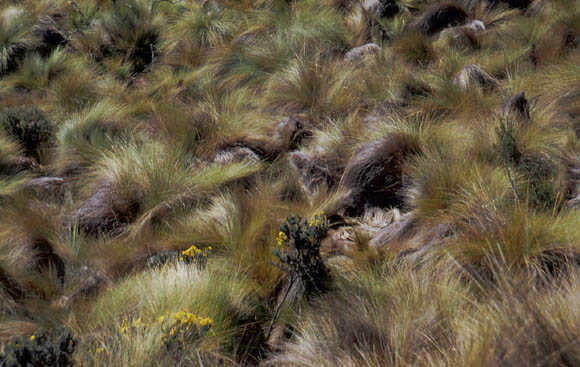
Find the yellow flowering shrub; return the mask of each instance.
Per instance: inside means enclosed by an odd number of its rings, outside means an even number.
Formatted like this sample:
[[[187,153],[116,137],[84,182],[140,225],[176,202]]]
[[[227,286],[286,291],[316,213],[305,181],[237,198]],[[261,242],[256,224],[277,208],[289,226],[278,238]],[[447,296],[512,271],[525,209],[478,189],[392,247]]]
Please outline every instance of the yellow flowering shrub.
[[[281,224],[279,233],[277,237],[277,246],[273,251],[279,262],[277,266],[288,274],[291,282],[298,281],[302,282],[307,295],[323,292],[326,289],[330,274],[323,261],[319,251],[322,239],[325,237],[328,229],[328,220],[323,212],[314,216],[313,220],[303,220],[299,217],[289,216],[284,223]]]
[[[194,244],[187,249],[182,251],[168,250],[161,251],[148,258],[147,263],[148,267],[154,269],[169,263],[173,263],[179,261],[189,264],[194,264],[203,267],[207,262],[208,256],[212,249],[212,247],[208,246],[202,249]]]
[[[153,327],[161,329],[161,340],[164,346],[168,349],[175,347],[180,348],[196,346],[200,339],[211,329],[213,322],[212,318],[198,316],[185,310],[181,310],[172,314],[166,313],[158,318],[156,322],[147,323],[141,317],[134,319],[125,317],[121,320],[120,327],[121,333],[129,336],[133,334],[146,331]]]
[[[121,324],[120,329],[121,333],[126,333],[130,330],[137,330],[144,329],[148,328],[151,325],[145,322],[144,322],[142,318],[140,317],[134,320],[131,320],[126,317],[125,316],[121,322]]]
[[[162,340],[166,348],[177,347],[179,348],[195,346],[204,335],[211,329],[213,322],[212,318],[198,316],[185,310],[183,310],[172,314],[159,317],[158,322],[162,329]]]
[[[288,239],[287,235],[283,232],[281,231],[278,233],[277,242],[278,247],[282,247],[286,242]]]
[[[205,265],[208,255],[212,249],[211,246],[201,249],[197,247],[197,246],[193,244],[188,249],[181,252],[180,259],[186,263],[189,264]]]

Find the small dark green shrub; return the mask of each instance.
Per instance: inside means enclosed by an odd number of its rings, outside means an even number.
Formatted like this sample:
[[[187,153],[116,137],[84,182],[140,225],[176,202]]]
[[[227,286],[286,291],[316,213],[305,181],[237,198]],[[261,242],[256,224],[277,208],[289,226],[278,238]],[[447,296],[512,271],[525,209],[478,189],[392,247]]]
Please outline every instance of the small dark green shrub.
[[[514,169],[522,173],[526,178],[528,183],[527,190],[527,197],[530,204],[536,207],[550,208],[554,206],[557,200],[557,188],[554,183],[555,178],[557,175],[557,166],[553,161],[548,158],[524,153],[518,146],[516,137],[517,131],[517,122],[511,118],[500,119],[499,125],[496,129],[497,142],[494,148],[499,156],[500,162],[509,169]]]
[[[518,165],[522,156],[522,153],[517,145],[516,136],[516,122],[511,119],[501,119],[498,126],[496,128],[497,142],[494,148],[503,164],[509,167],[514,167]]]
[[[549,208],[555,206],[557,199],[557,189],[556,178],[558,174],[558,170],[556,164],[551,160],[546,158],[529,155],[524,155],[521,161],[520,166],[526,174],[529,183],[528,198],[529,202],[536,207],[542,207]]]
[[[77,342],[69,328],[62,327],[51,333],[42,331],[29,337],[14,337],[9,340],[7,344],[3,347],[3,351],[0,355],[0,367],[64,367],[73,366],[72,356],[75,350]]]
[[[36,107],[17,107],[3,110],[0,114],[0,124],[8,134],[16,138],[24,149],[26,155],[38,158],[40,145],[48,141],[52,135],[54,130],[52,125],[43,112]]]
[[[180,261],[186,264],[194,264],[200,267],[204,267],[207,262],[207,257],[212,248],[209,246],[201,249],[194,245],[191,245],[188,249],[183,251],[171,250],[167,250],[161,251],[151,256],[147,260],[147,264],[149,268],[153,269],[161,267],[168,263]]]
[[[278,235],[278,246],[274,251],[275,256],[280,260],[277,266],[289,275],[292,282],[298,280],[302,282],[306,295],[323,292],[327,289],[330,275],[326,267],[320,254],[321,241],[325,236],[328,230],[328,220],[323,214],[315,216],[313,221],[302,220],[300,217],[290,216],[287,219],[280,227],[280,231]]]

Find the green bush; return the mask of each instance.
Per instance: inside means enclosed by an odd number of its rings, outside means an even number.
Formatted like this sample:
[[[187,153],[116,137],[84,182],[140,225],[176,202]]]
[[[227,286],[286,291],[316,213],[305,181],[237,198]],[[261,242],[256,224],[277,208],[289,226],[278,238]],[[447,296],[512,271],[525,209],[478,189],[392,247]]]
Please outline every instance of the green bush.
[[[501,119],[497,128],[496,127],[497,142],[494,148],[498,154],[501,162],[507,166],[516,166],[519,164],[522,154],[517,144],[516,137],[516,122],[512,119],[507,118],[505,119]]]
[[[194,245],[191,245],[188,249],[183,251],[171,250],[165,250],[157,253],[148,258],[147,263],[148,267],[152,269],[158,268],[168,263],[180,261],[186,264],[194,264],[201,268],[204,267],[207,262],[207,257],[212,247],[208,247],[201,249]]]
[[[509,169],[513,169],[521,173],[525,178],[527,182],[527,198],[529,203],[534,206],[548,208],[552,207],[556,204],[557,198],[557,189],[554,183],[555,178],[557,175],[557,165],[549,158],[530,153],[526,153],[518,145],[517,136],[518,130],[517,122],[512,119],[507,118],[500,120],[499,126],[496,129],[497,141],[495,148],[499,156],[500,162]]]
[[[178,261],[180,255],[179,251],[173,250],[163,250],[147,258],[147,265],[150,269],[154,269],[162,267],[166,264],[171,263]]]
[[[280,262],[276,265],[285,272],[286,272],[292,281],[301,281],[304,286],[306,296],[323,292],[327,289],[330,274],[324,263],[320,253],[320,245],[328,230],[328,220],[323,214],[315,216],[314,221],[302,220],[301,217],[289,216],[285,222],[280,226],[280,231],[278,235],[278,247],[273,251]]]
[[[11,338],[4,347],[3,353],[0,353],[0,367],[64,367],[73,366],[72,356],[75,350],[77,342],[72,333],[67,327],[62,327],[51,333],[42,331],[29,337],[20,336]]]
[[[8,134],[12,136],[18,140],[25,152],[27,156],[39,157],[39,151],[40,145],[48,141],[53,133],[53,125],[42,112],[36,107],[18,107],[6,109],[0,113],[0,124]]]

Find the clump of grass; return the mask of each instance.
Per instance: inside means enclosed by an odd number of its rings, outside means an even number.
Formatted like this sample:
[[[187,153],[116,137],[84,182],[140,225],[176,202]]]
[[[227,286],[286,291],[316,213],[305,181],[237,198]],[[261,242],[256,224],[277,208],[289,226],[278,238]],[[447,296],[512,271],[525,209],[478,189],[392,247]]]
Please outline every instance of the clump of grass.
[[[2,131],[0,134],[0,176],[2,176],[2,181],[0,192],[0,196],[9,196],[17,192],[21,184],[27,181],[30,177],[30,175],[26,173],[26,170],[33,167],[25,158],[20,144],[13,138],[8,136]]]
[[[142,72],[156,59],[159,47],[161,26],[163,18],[153,5],[143,0],[125,0],[114,3],[100,14],[92,29],[81,35],[77,41],[82,47],[87,49],[96,56],[97,60],[116,55],[122,56],[122,61],[131,65],[131,70],[133,74]]]
[[[274,75],[266,82],[266,90],[264,96],[264,103],[268,109],[281,110],[293,113],[304,112],[319,116],[343,115],[350,111],[360,108],[364,108],[367,102],[358,92],[361,80],[357,71],[353,66],[346,66],[336,61],[324,61],[318,58],[310,61],[304,58],[298,58],[285,69]]]
[[[79,112],[93,104],[97,103],[100,98],[110,94],[109,86],[105,84],[109,79],[102,76],[96,71],[92,63],[84,58],[74,58],[66,61],[66,71],[55,77],[51,83],[50,88],[46,91],[49,104],[56,113],[63,113],[66,118],[70,113]],[[114,86],[116,91],[122,90],[123,86],[119,83]]]
[[[61,48],[57,48],[46,58],[37,53],[27,53],[18,69],[4,78],[0,84],[0,89],[7,90],[22,89],[30,91],[40,91],[47,87],[57,76],[67,71],[67,58],[66,51]]]
[[[250,330],[256,321],[252,317],[259,309],[259,300],[254,292],[251,284],[240,270],[225,263],[210,264],[204,270],[181,263],[166,266],[162,271],[147,271],[126,277],[109,290],[91,307],[89,312],[78,315],[82,321],[78,323],[79,333],[89,335],[99,329],[92,344],[106,349],[109,353],[104,353],[98,358],[105,363],[122,365],[130,360],[146,363],[177,361],[198,360],[197,352],[204,359],[214,357],[241,362],[257,351],[247,349],[249,344],[238,344],[246,338],[246,342],[251,342],[250,335],[244,336],[244,330]],[[163,327],[171,328],[172,320],[168,318],[164,319],[160,327],[140,327],[135,321],[141,316],[140,325],[159,325],[159,319],[184,311],[211,319],[211,331],[206,334],[197,348],[186,348],[180,353],[168,353],[163,340]],[[137,326],[128,328],[125,334],[121,334],[118,320],[122,320],[125,316],[131,321],[127,324]],[[87,362],[95,359],[87,352],[83,356]],[[130,356],[120,352],[130,350]],[[129,315],[126,310],[132,310]]]
[[[279,354],[274,356],[267,365],[278,366],[305,366],[309,365],[348,366],[417,365],[430,366],[429,356],[436,355],[453,347],[455,341],[452,333],[448,333],[447,328],[454,324],[456,317],[469,308],[469,289],[457,279],[446,273],[442,264],[438,269],[429,267],[418,270],[404,267],[398,271],[392,271],[389,266],[382,265],[376,268],[359,269],[354,275],[336,278],[336,291],[306,312],[296,326],[296,336],[283,345]]]
[[[134,139],[130,136],[129,131],[131,126],[130,111],[128,107],[107,100],[103,100],[86,108],[80,112],[73,115],[66,121],[61,124],[56,134],[57,142],[57,153],[58,165],[66,169],[70,167],[86,167],[97,159],[105,149],[110,148],[117,142],[130,141]]]
[[[506,1],[458,0],[454,2],[423,0],[372,1],[320,0],[169,1],[149,0],[24,0],[0,6],[0,116],[9,117],[0,133],[0,294],[0,339],[19,334],[28,340],[33,328],[65,324],[75,330],[74,363],[84,366],[227,366],[256,365],[294,366],[577,365],[577,311],[579,244],[577,198],[563,202],[578,191],[579,84],[580,20],[576,0],[535,1],[526,9],[509,9]],[[359,217],[343,209],[360,185],[347,188],[349,165],[360,149],[382,141],[391,150],[387,136],[401,136],[417,149],[397,163],[397,210],[370,209],[361,203]],[[494,78],[492,89],[479,82],[462,89],[452,80],[465,65],[478,65]],[[345,59],[346,50],[374,41],[376,53],[354,61]],[[526,91],[530,106],[501,103],[511,91]],[[371,203],[389,197],[387,183],[377,180]],[[42,112],[51,131],[41,135],[35,108]],[[354,174],[366,176],[393,165],[384,162]],[[460,26],[473,19],[482,20],[485,30]],[[323,209],[330,217],[315,217]]]
[[[490,365],[507,366],[554,365],[577,364],[580,358],[574,346],[578,337],[577,324],[577,308],[571,306],[570,300],[578,293],[578,275],[575,270],[568,279],[563,281],[560,286],[546,288],[542,285],[529,284],[524,278],[512,278],[499,271],[495,274],[501,281],[489,298],[480,308],[476,317],[462,321],[458,325],[457,339],[461,341],[455,354],[450,356],[453,363],[464,365]]]
[[[552,208],[558,205],[558,201],[562,199],[560,189],[561,182],[557,182],[559,174],[559,169],[557,161],[548,154],[541,154],[541,152],[527,152],[523,151],[521,139],[522,129],[526,128],[518,126],[518,122],[512,117],[501,118],[496,130],[497,142],[494,148],[497,152],[500,160],[507,170],[510,175],[514,175],[511,170],[517,170],[523,173],[527,181],[527,198],[531,205],[541,208]],[[511,180],[515,179],[511,176]]]
[[[432,61],[434,53],[433,49],[426,36],[414,31],[406,31],[393,42],[391,46],[394,51],[397,55],[401,55],[404,59],[413,64],[424,65]]]
[[[16,6],[4,8],[0,16],[0,75],[14,70],[20,60],[28,50],[39,44],[40,40],[33,34],[31,21],[24,9]]]
[[[480,221],[473,221],[460,227],[460,235],[451,241],[449,250],[459,263],[472,266],[485,278],[490,276],[495,262],[501,265],[514,274],[525,272],[532,275],[531,278],[542,279],[568,270],[574,263],[578,253],[578,239],[575,228],[571,225],[576,219],[577,213],[573,211],[566,211],[559,213],[549,213],[542,211],[535,211],[519,203],[506,207],[484,222]]]
[[[111,182],[113,186],[112,191],[117,198],[133,198],[138,204],[139,209],[132,230],[138,232],[149,225],[158,225],[160,229],[169,224],[174,214],[192,209],[211,197],[216,191],[228,185],[247,179],[261,170],[259,164],[246,161],[226,165],[214,164],[207,165],[197,161],[188,152],[184,152],[181,147],[167,147],[163,144],[151,142],[147,144],[128,143],[124,145],[118,145],[108,151],[101,152],[87,176],[85,176],[88,192],[94,192],[104,182]]]
[[[508,177],[504,170],[491,164],[466,159],[470,152],[463,146],[446,147],[443,140],[425,149],[423,154],[413,158],[408,168],[410,183],[406,189],[407,204],[413,211],[413,216],[441,223],[452,223],[460,220],[463,215],[479,208],[485,208],[488,204],[493,207],[509,200],[513,195]]]
[[[185,14],[180,13],[172,23],[167,27],[166,38],[164,48],[167,50],[165,58],[171,65],[182,66],[196,67],[200,65],[206,60],[213,49],[233,38],[234,33],[239,23],[236,18],[242,16],[228,8],[215,8],[207,2],[199,4],[194,4],[186,10]]]

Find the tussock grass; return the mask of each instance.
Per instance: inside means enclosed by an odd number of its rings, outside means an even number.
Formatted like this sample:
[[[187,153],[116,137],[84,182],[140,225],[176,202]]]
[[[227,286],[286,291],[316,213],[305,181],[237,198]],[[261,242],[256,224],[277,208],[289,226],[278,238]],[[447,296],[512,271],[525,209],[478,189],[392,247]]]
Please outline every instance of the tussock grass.
[[[273,358],[269,365],[294,366],[308,366],[320,364],[340,366],[421,365],[430,365],[426,356],[437,355],[454,344],[454,334],[447,332],[457,316],[467,309],[470,290],[455,279],[446,276],[443,271],[434,272],[434,268],[417,271],[405,268],[393,274],[389,267],[370,270],[363,270],[353,276],[339,279],[334,296],[322,300],[308,311],[296,327],[297,337],[285,346],[285,352]],[[432,282],[428,281],[432,276],[438,277],[438,285],[432,288]]]
[[[536,212],[525,207],[515,206],[506,209],[485,220],[479,218],[473,221],[470,226],[465,227],[465,232],[452,241],[449,250],[457,259],[460,263],[489,266],[490,258],[504,265],[506,269],[515,273],[527,270],[539,277],[548,276],[566,270],[567,263],[574,264],[577,251],[575,228],[569,224],[574,222],[578,214],[574,211],[568,211],[557,214],[542,212]]]
[[[149,143],[143,146],[130,143],[124,146],[117,146],[107,153],[103,154],[94,164],[85,178],[87,182],[84,186],[90,192],[94,191],[104,182],[112,183],[111,189],[114,196],[121,198],[127,198],[138,205],[138,218],[135,224],[135,231],[152,222],[159,224],[167,222],[171,214],[196,205],[196,203],[207,198],[222,186],[248,178],[259,170],[259,165],[245,162],[223,166],[217,164],[205,165],[196,162],[186,153],[179,149],[169,149],[162,145]]]
[[[227,275],[220,269],[224,264],[214,266],[210,264],[208,271],[201,271],[183,264],[168,265],[159,271],[150,271],[126,278],[114,288],[106,292],[100,300],[94,305],[89,313],[78,315],[77,331],[84,330],[99,337],[89,339],[90,346],[84,363],[101,363],[127,365],[140,365],[162,361],[171,362],[173,357],[164,352],[161,337],[161,331],[154,326],[159,317],[185,309],[197,315],[213,319],[211,332],[197,351],[193,350],[186,354],[180,355],[175,363],[197,363],[197,353],[208,355],[209,361],[212,355],[223,356],[226,362],[234,357],[236,352],[244,354],[243,346],[237,345],[240,337],[238,326],[250,317],[256,310],[258,305],[250,287],[244,278],[230,268]],[[143,324],[152,325],[143,327],[138,324],[123,332],[120,325],[124,317],[134,321],[140,316]],[[95,350],[102,346],[106,346],[106,352],[96,355]],[[151,298],[151,294],[156,294],[155,298]]]
[[[19,69],[3,79],[0,85],[0,90],[6,90],[12,88],[22,88],[31,91],[39,91],[47,87],[54,77],[66,71],[66,55],[64,49],[56,49],[47,59],[36,53],[27,54],[23,60]]]
[[[324,62],[316,57],[313,61],[298,59],[289,65],[287,69],[273,75],[266,84],[265,101],[270,108],[296,113],[303,112],[309,112],[315,115],[323,115],[331,111],[335,113],[343,113],[365,106],[365,102],[357,91],[360,87],[356,84],[361,80],[354,68],[349,69],[339,62],[333,61]]]
[[[3,74],[14,69],[19,60],[27,49],[30,49],[39,44],[39,39],[32,34],[31,23],[31,19],[25,14],[25,9],[15,6],[3,8],[0,20],[0,72]]]
[[[393,13],[382,13],[369,1],[316,0],[172,1],[142,0],[27,0],[0,3],[0,111],[43,111],[0,130],[0,344],[12,335],[27,337],[39,328],[71,327],[79,342],[73,358],[80,366],[236,366],[259,365],[284,366],[477,366],[578,365],[577,318],[579,238],[577,227],[580,184],[580,96],[579,81],[580,19],[577,0],[535,1],[524,10],[514,1],[459,0],[455,2],[418,0],[383,1]],[[328,292],[307,297],[275,263],[280,226],[289,215],[312,219],[324,212],[330,223],[320,254],[329,273]],[[213,319],[208,334],[184,347],[165,348],[159,318],[180,311]],[[352,48],[369,44],[374,51],[356,60],[345,57]],[[196,245],[204,261],[186,263],[180,254]],[[457,19],[443,19],[436,8],[456,9]],[[392,142],[412,147],[411,154],[399,154]],[[363,157],[378,146],[387,156]],[[163,265],[149,265],[165,257],[172,259]]]
[[[568,363],[576,364],[578,357],[573,346],[577,344],[576,319],[576,307],[570,307],[577,295],[577,274],[573,273],[571,278],[559,287],[547,290],[529,284],[524,281],[514,281],[504,277],[502,283],[498,288],[497,292],[475,320],[464,322],[459,335],[458,356],[455,363],[469,365],[482,365],[490,363],[502,366],[521,366],[533,364],[546,365],[560,365]]]
[[[70,167],[85,167],[96,160],[104,149],[110,149],[116,141],[132,141],[129,130],[132,126],[129,124],[130,118],[129,108],[110,101],[103,100],[72,116],[70,120],[63,122],[56,134],[58,143],[57,150],[57,165],[66,169]]]

